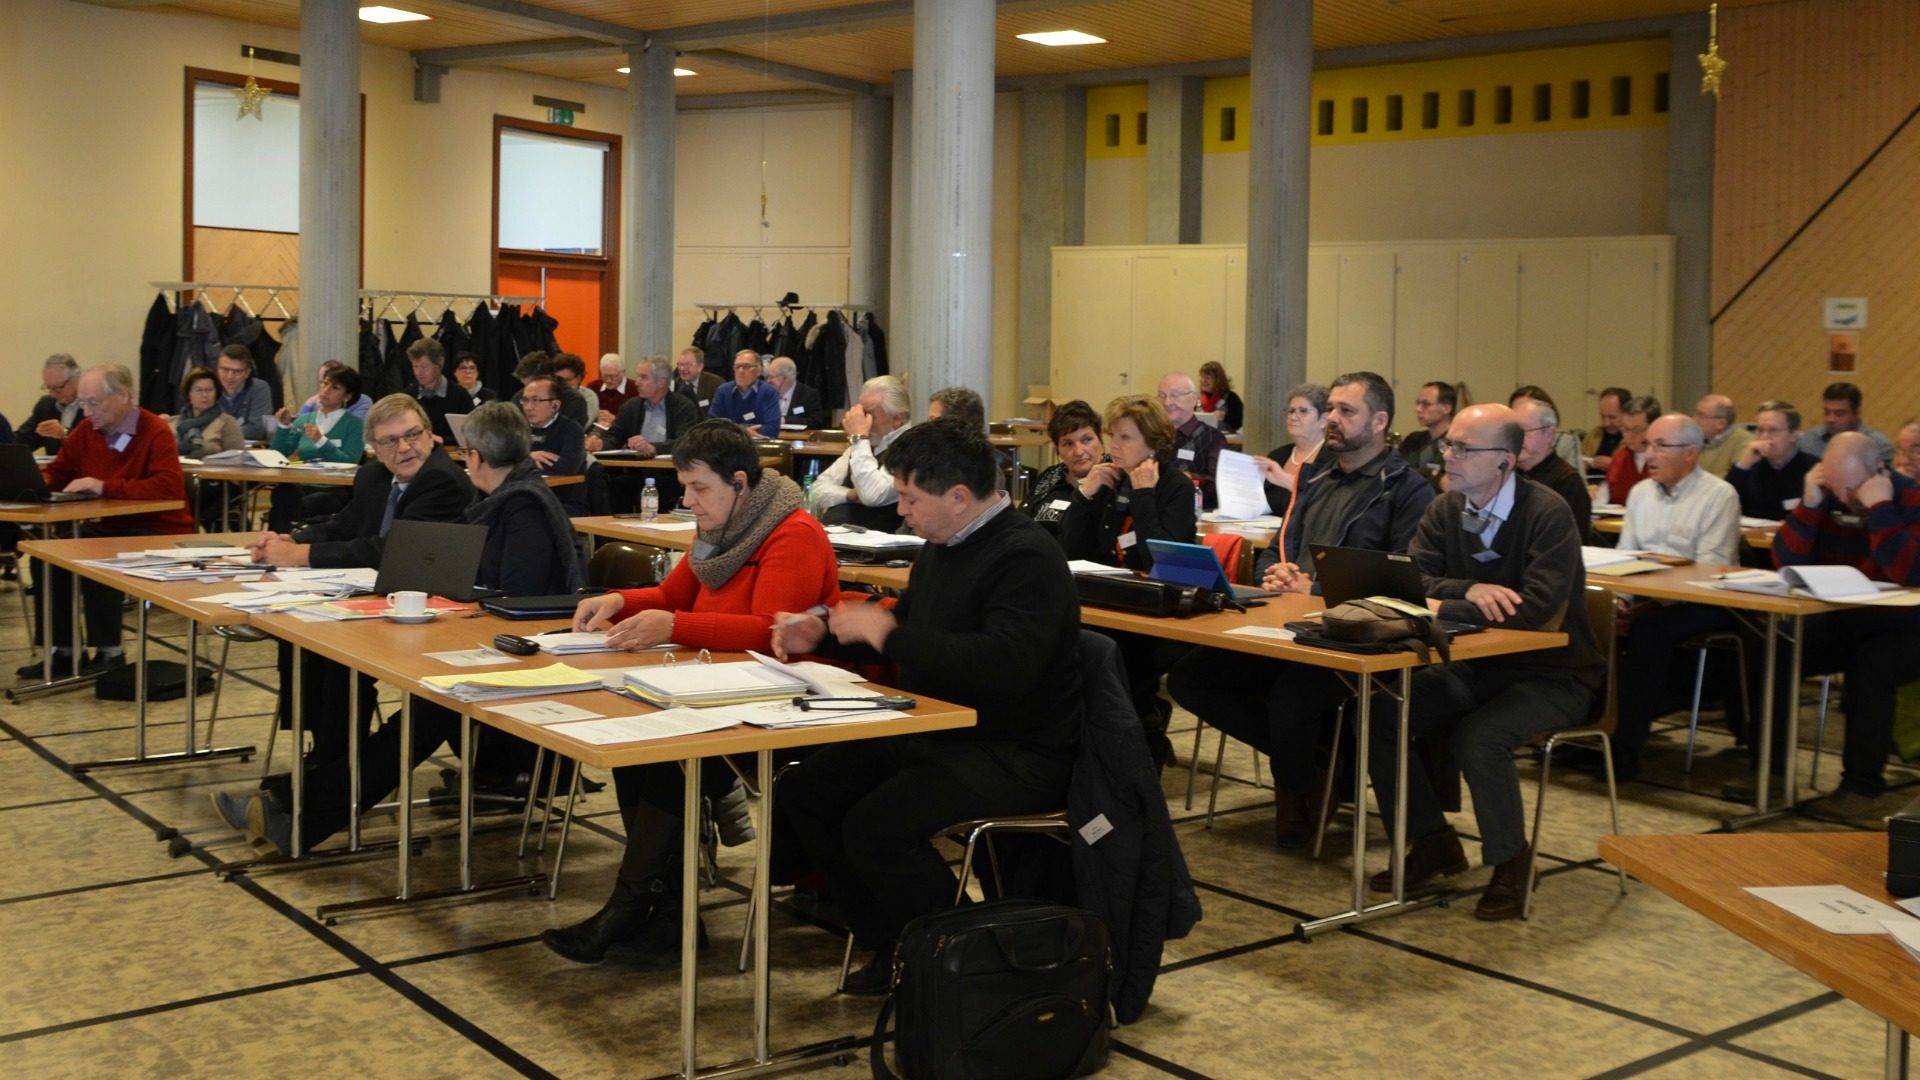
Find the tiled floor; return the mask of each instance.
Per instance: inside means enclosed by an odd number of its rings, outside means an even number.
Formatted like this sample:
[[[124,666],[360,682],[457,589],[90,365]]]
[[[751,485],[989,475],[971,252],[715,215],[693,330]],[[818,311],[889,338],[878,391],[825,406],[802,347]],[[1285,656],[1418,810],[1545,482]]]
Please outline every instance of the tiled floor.
[[[571,965],[546,952],[534,935],[593,912],[607,891],[620,846],[610,793],[591,798],[571,839],[559,902],[519,895],[327,926],[312,917],[316,905],[391,890],[389,860],[219,879],[212,865],[248,852],[213,816],[206,793],[253,782],[260,760],[73,774],[67,764],[130,751],[132,708],[81,693],[0,707],[0,943],[11,975],[0,984],[0,1076],[213,1075],[595,1076],[664,1074],[677,1065],[677,981],[672,973]],[[1469,876],[1463,901],[1302,943],[1290,938],[1295,919],[1344,907],[1350,832],[1338,820],[1323,862],[1273,851],[1269,809],[1245,747],[1230,746],[1214,827],[1204,825],[1208,775],[1188,810],[1183,767],[1164,774],[1170,805],[1207,913],[1189,938],[1168,944],[1154,1002],[1141,1021],[1116,1031],[1108,1075],[1119,1077],[1428,1076],[1444,1075],[1722,1077],[1879,1075],[1883,1026],[1871,1015],[1637,883],[1624,898],[1594,848],[1607,823],[1604,790],[1587,777],[1555,775],[1543,846],[1549,868],[1530,923],[1479,924],[1469,912],[1486,869]],[[841,941],[786,910],[774,923],[774,1033],[777,1046],[870,1031],[875,1004],[831,993]],[[1680,731],[1662,737],[1645,782],[1626,787],[1622,827],[1629,832],[1705,832],[1736,807],[1712,795],[1741,768],[1724,735],[1708,732],[1692,779],[1679,772]],[[723,882],[704,894],[714,948],[703,956],[701,1048],[709,1064],[742,1056],[750,1047],[746,978],[736,973],[747,848],[722,851]],[[223,741],[265,741],[272,702],[272,645],[235,645],[217,733]],[[453,883],[458,871],[450,820],[428,811],[423,829],[437,838],[414,864],[417,888]],[[517,871],[512,830],[483,833],[474,847],[478,878]],[[7,585],[0,594],[0,670],[29,657]],[[184,739],[180,702],[155,704],[148,746],[171,750]],[[155,617],[163,657],[184,639],[178,619]],[[154,828],[178,828],[193,850],[171,859]],[[1190,716],[1175,739],[1184,760],[1192,745]],[[438,763],[420,773],[420,791],[437,781]],[[1535,771],[1522,765],[1531,806]]]

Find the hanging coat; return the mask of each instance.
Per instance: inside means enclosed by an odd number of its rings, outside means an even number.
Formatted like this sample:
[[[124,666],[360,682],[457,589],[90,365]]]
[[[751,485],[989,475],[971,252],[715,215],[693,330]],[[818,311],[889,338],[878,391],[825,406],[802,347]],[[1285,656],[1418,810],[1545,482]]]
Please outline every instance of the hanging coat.
[[[212,316],[200,303],[184,304],[175,316],[175,346],[165,381],[169,400],[175,396],[186,373],[194,367],[216,368],[219,354],[223,346]]]
[[[877,320],[872,314],[868,312],[861,321],[861,331],[866,343],[867,367],[870,377],[890,374],[885,335]]]
[[[454,311],[450,308],[442,314],[433,336],[442,345],[445,352],[447,368],[450,373],[461,353],[473,351],[473,339]]]
[[[263,321],[235,307],[230,307],[224,318],[219,321],[222,339],[229,345],[241,345],[248,349],[253,361],[253,374],[268,385],[273,408],[277,410],[285,404],[285,387],[277,360],[280,343],[269,334]]]
[[[141,338],[138,376],[140,381],[140,406],[158,414],[169,415],[176,410],[170,407],[178,389],[177,381],[168,383],[169,363],[175,351],[176,323],[174,314],[167,306],[165,294],[157,294],[147,314]]]

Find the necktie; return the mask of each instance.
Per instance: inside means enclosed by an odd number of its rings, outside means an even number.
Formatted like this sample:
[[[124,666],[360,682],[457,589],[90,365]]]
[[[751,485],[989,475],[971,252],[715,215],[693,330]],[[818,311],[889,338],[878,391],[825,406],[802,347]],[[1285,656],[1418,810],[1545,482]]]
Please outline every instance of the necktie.
[[[400,486],[395,484],[390,489],[378,535],[383,538],[388,534],[396,514],[398,504],[402,497],[403,492]]]

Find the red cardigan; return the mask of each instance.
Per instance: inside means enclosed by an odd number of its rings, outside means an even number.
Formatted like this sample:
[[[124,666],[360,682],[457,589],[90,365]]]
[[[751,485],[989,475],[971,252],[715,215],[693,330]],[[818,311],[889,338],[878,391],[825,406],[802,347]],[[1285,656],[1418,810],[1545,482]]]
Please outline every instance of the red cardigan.
[[[43,473],[50,490],[60,491],[76,478],[93,477],[103,480],[103,497],[113,499],[179,499],[183,505],[175,510],[100,519],[91,529],[103,535],[191,533],[194,529],[193,517],[185,505],[185,484],[173,431],[157,415],[139,408],[135,432],[124,451],[114,452],[89,418],[79,421]]]
[[[1647,479],[1650,474],[1647,467],[1635,467],[1633,452],[1625,448],[1624,442],[1612,456],[1607,474],[1609,498],[1614,504],[1625,505],[1630,490],[1640,482]],[[1649,452],[1647,460],[1651,460]]]
[[[719,589],[707,589],[693,574],[689,559],[682,559],[659,586],[620,592],[626,602],[618,617],[622,620],[647,609],[664,609],[676,612],[671,641],[689,647],[731,651],[770,649],[772,616],[779,612],[801,612],[817,604],[831,606],[839,602],[838,564],[821,523],[808,513],[796,509],[775,527],[752,557]]]

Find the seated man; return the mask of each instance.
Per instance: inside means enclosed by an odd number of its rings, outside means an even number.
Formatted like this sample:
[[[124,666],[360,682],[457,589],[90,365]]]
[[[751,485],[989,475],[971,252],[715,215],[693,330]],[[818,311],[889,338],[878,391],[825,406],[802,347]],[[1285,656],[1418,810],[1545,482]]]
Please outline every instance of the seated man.
[[[1654,422],[1649,431],[1648,479],[1632,489],[1618,546],[1622,551],[1644,551],[1690,559],[1709,568],[1737,565],[1741,541],[1738,498],[1730,484],[1698,466],[1703,438],[1695,420],[1671,413]],[[1617,776],[1630,780],[1638,776],[1640,756],[1654,719],[1661,715],[1668,680],[1683,642],[1700,634],[1734,629],[1735,621],[1729,608],[1689,603],[1663,603],[1634,608],[1619,667],[1617,687],[1618,721],[1612,740]],[[1728,716],[1736,728],[1745,717]]]
[[[603,431],[610,427],[622,407],[636,395],[636,385],[627,376],[623,359],[619,354],[610,352],[603,355],[599,362],[599,379],[589,385],[588,389],[596,395],[597,407],[592,428]]]
[[[1225,437],[1218,430],[1198,419],[1194,413],[1199,396],[1192,377],[1180,372],[1172,372],[1162,377],[1158,389],[1158,398],[1175,429],[1175,463],[1196,481],[1202,491],[1204,509],[1217,508],[1217,497],[1214,480],[1219,454],[1227,445]]]
[[[520,403],[530,426],[533,449],[530,457],[537,470],[544,476],[578,476],[584,474],[587,460],[584,432],[578,424],[559,413],[567,391],[554,376],[539,376],[524,383]],[[587,512],[585,485],[581,483],[555,487],[556,496],[571,516]]]
[[[700,421],[698,409],[686,395],[670,393],[671,366],[664,354],[644,358],[636,365],[632,382],[636,394],[621,408],[604,436],[589,436],[587,450],[632,450],[646,458],[670,452],[674,441]],[[663,511],[678,505],[680,489],[674,470],[608,469],[608,496],[615,512],[631,512],[645,479],[655,479]]]
[[[674,378],[670,388],[671,392],[682,394],[695,403],[700,420],[707,418],[711,400],[723,383],[719,376],[704,369],[704,353],[699,347],[689,346],[680,351],[675,361]]]
[[[1900,802],[1887,799],[1884,768],[1889,750],[1897,689],[1920,678],[1920,608],[1867,608],[1810,616],[1804,623],[1803,677],[1843,671],[1846,681],[1847,718],[1840,787],[1816,806],[1824,814],[1857,825],[1884,830],[1884,819]],[[1778,565],[1844,564],[1854,566],[1870,578],[1909,587],[1920,585],[1920,483],[1882,467],[1879,446],[1861,432],[1842,432],[1831,437],[1821,463],[1807,474],[1801,502],[1783,523],[1772,548]],[[1786,663],[1776,670],[1777,708],[1798,707],[1798,687],[1789,685]],[[1775,715],[1775,754],[1778,761],[1785,736],[1784,715]]]
[[[1799,447],[1800,413],[1791,404],[1781,401],[1769,401],[1761,405],[1757,414],[1754,436],[1724,475],[1739,497],[1741,515],[1776,520],[1785,518],[1800,501],[1806,475],[1820,460]]]
[[[1591,532],[1591,495],[1581,472],[1554,451],[1560,433],[1557,407],[1545,390],[1535,386],[1526,386],[1508,404],[1522,425],[1525,440],[1519,463],[1521,475],[1554,490],[1569,505],[1584,542]]]
[[[1897,471],[1911,479],[1920,479],[1920,417],[1914,417],[1903,424],[1897,434],[1897,450],[1895,460]]]
[[[1538,734],[1585,723],[1607,672],[1587,616],[1578,529],[1564,501],[1514,472],[1525,437],[1510,408],[1481,404],[1461,411],[1451,428],[1446,462],[1448,491],[1430,505],[1409,548],[1419,567],[1430,605],[1443,618],[1511,629],[1560,631],[1569,637],[1565,646],[1422,668],[1411,679],[1411,734],[1420,738],[1444,735],[1468,785],[1486,863],[1496,870],[1474,913],[1483,921],[1517,918],[1530,880],[1531,855],[1514,753]],[[1410,894],[1469,867],[1460,841],[1444,815],[1425,770],[1408,769],[1405,887]],[[1369,773],[1381,807],[1395,806],[1397,710],[1383,694],[1374,701]],[[1370,880],[1374,891],[1392,891],[1391,868]]]
[[[856,943],[874,954],[845,984],[851,993],[880,994],[888,987],[894,941],[910,919],[951,905],[956,882],[943,854],[928,840],[939,827],[978,816],[1042,813],[1064,806],[1084,711],[1078,656],[1079,610],[1071,576],[1057,544],[995,488],[991,447],[979,432],[944,419],[903,432],[891,453],[899,504],[909,526],[927,541],[896,604],[842,603],[826,617],[786,613],[775,618],[772,645],[780,657],[811,652],[854,662],[890,661],[897,666],[899,688],[975,708],[977,726],[944,733],[840,743],[821,749],[785,773],[776,807],[840,902]]]
[[[1755,434],[1737,423],[1737,411],[1731,398],[1721,394],[1710,394],[1697,401],[1694,417],[1702,432],[1704,440],[1698,467],[1710,475],[1724,478],[1729,468],[1742,457]]]
[[[897,530],[901,516],[896,507],[898,496],[891,472],[876,460],[910,424],[910,405],[904,383],[891,375],[874,377],[863,384],[857,404],[843,416],[842,426],[852,442],[848,449],[813,479],[809,509],[825,524],[851,524],[886,532]]]
[[[781,356],[774,359],[768,367],[767,380],[779,394],[780,410],[783,423],[803,425],[812,428],[824,427],[830,423],[829,411],[824,409],[819,391],[797,381],[797,366],[791,358]]]
[[[1458,407],[1459,395],[1453,383],[1435,381],[1420,386],[1415,402],[1415,418],[1421,429],[1408,434],[1400,440],[1398,451],[1418,473],[1437,486],[1443,467],[1438,442],[1446,437],[1452,418]]]
[[[774,387],[760,379],[761,363],[759,355],[751,350],[740,350],[733,359],[734,380],[716,390],[707,413],[709,417],[727,419],[746,427],[757,437],[775,438],[779,435],[780,419],[779,393]]]
[[[221,386],[218,404],[222,410],[239,421],[244,439],[261,442],[268,438],[267,421],[274,413],[270,389],[266,382],[254,376],[254,362],[250,350],[241,345],[229,345],[222,349],[217,360],[216,373]]]
[[[1609,387],[1602,390],[1596,398],[1600,424],[1587,432],[1580,445],[1585,471],[1605,475],[1611,463],[1612,456],[1620,447],[1623,440],[1621,429],[1625,406],[1633,396],[1630,391],[1619,387]]]
[[[67,354],[56,354],[46,359],[42,373],[44,394],[35,404],[28,419],[15,430],[16,441],[31,447],[36,454],[57,454],[66,435],[81,421],[82,413],[78,392],[80,369],[73,357]]]
[[[1256,556],[1255,572],[1264,589],[1292,592],[1317,592],[1309,546],[1315,544],[1404,553],[1434,496],[1433,487],[1385,443],[1395,406],[1391,386],[1378,373],[1358,372],[1342,375],[1328,392],[1324,447],[1316,459],[1299,468],[1297,497],[1284,529]],[[1275,775],[1275,840],[1284,849],[1310,843],[1315,815],[1308,796],[1320,788],[1314,781],[1321,740],[1349,692],[1339,676],[1321,668],[1203,648],[1192,650],[1172,668],[1167,685],[1174,699],[1206,722],[1270,755]]]
[[[529,463],[530,440],[525,419],[508,403],[495,403],[476,410],[466,431],[468,448],[463,451],[475,485],[485,496],[465,509],[463,520],[488,527],[488,536],[477,583],[513,595],[548,595],[570,592],[584,581],[574,533],[557,501]],[[315,763],[304,794],[302,842],[309,849],[345,827],[352,808],[349,764],[344,754]],[[291,852],[291,808],[265,793],[219,794],[214,797],[222,817],[286,854]],[[387,799],[398,783],[399,724],[390,721],[361,743],[361,814]],[[478,734],[476,768],[508,779],[530,770],[535,748],[525,741],[483,724]],[[411,760],[416,768],[443,744],[458,740],[457,716],[443,706],[415,698]]]
[[[425,338],[410,345],[406,350],[415,384],[406,391],[419,402],[430,421],[429,430],[435,442],[448,447],[454,447],[458,443],[447,416],[469,414],[474,406],[472,398],[446,374],[444,349],[437,340]]]
[[[1621,423],[1622,442],[1612,458],[1597,501],[1624,505],[1633,487],[1647,477],[1648,431],[1652,423],[1662,416],[1662,407],[1657,399],[1647,395],[1632,398],[1626,405]]]
[[[1803,431],[1800,437],[1800,448],[1815,457],[1821,457],[1832,439],[1839,434],[1850,432],[1858,433],[1870,439],[1876,446],[1882,463],[1890,462],[1894,451],[1893,443],[1883,434],[1864,423],[1861,412],[1862,394],[1856,385],[1843,381],[1831,384],[1823,390],[1823,426]]]
[[[560,415],[575,422],[584,432],[593,425],[600,408],[597,396],[585,387],[585,361],[576,354],[561,351],[554,356],[550,372],[557,380],[561,406]]]
[[[86,415],[63,440],[59,453],[43,472],[48,487],[55,491],[89,492],[104,498],[181,500],[177,509],[102,519],[84,528],[88,536],[192,533],[194,526],[185,502],[185,485],[173,432],[164,420],[134,403],[132,373],[122,365],[97,365],[76,380],[77,397]],[[89,579],[81,585],[86,631],[95,652],[82,663],[81,673],[97,672],[124,662],[121,645],[123,593],[107,585]],[[51,584],[53,629],[49,638],[40,627],[43,640],[49,640],[56,676],[73,662],[74,636],[71,572],[43,567],[36,560],[35,580]],[[39,661],[19,668],[20,677],[40,677],[45,667]]]

